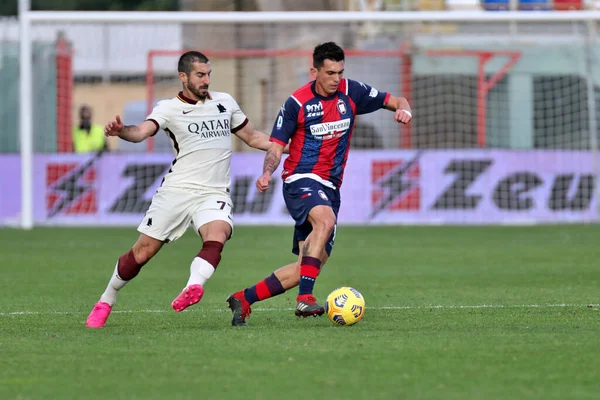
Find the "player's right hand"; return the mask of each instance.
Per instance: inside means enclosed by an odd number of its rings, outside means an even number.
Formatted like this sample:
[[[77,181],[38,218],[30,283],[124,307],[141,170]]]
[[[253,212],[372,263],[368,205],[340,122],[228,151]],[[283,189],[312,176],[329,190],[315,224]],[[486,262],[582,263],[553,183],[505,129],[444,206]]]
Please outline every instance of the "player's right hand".
[[[111,121],[104,127],[105,136],[118,136],[122,131],[124,127],[124,125],[121,120],[119,115],[116,116],[116,121]]]
[[[261,177],[260,176],[256,182],[256,186],[261,193],[266,191],[268,189],[270,181],[271,181],[271,175],[267,173],[265,173]]]

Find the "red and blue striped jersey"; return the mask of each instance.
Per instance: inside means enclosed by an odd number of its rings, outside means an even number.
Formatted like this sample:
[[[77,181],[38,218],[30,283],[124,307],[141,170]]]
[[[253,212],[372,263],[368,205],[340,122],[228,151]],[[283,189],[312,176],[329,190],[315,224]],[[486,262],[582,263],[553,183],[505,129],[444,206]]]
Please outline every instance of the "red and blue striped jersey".
[[[316,93],[314,81],[302,86],[289,97],[281,108],[274,125],[270,140],[284,146],[290,142],[289,155],[284,163],[282,177],[287,183],[305,177],[315,179],[328,186],[340,188],[342,182],[356,115],[371,113],[383,107],[389,99],[390,93],[380,92],[367,84],[343,78],[335,94],[325,97]]]

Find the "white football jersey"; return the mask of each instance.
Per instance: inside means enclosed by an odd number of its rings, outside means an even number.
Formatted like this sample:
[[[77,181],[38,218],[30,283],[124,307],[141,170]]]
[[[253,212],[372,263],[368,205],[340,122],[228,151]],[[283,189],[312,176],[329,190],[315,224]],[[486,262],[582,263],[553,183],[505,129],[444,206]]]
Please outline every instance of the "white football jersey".
[[[188,99],[180,92],[177,97],[159,102],[147,119],[156,123],[158,129],[163,129],[171,140],[176,156],[171,168],[165,177],[161,187],[171,187],[195,189],[212,188],[230,188],[230,164],[232,152],[232,141],[231,134],[243,128],[248,122],[247,118],[231,95],[219,92],[211,92],[204,102],[196,102]]]

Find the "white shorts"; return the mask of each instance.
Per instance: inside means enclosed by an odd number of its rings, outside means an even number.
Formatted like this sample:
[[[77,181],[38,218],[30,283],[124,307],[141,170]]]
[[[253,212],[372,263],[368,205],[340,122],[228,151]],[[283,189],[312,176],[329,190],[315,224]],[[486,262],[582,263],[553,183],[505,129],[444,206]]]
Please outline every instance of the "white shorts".
[[[191,223],[197,234],[200,227],[212,221],[220,220],[228,222],[234,228],[232,212],[233,204],[229,194],[223,190],[217,190],[206,192],[169,188],[159,188],[157,192],[153,197],[150,206],[138,228],[139,232],[161,241],[172,242],[182,236]]]

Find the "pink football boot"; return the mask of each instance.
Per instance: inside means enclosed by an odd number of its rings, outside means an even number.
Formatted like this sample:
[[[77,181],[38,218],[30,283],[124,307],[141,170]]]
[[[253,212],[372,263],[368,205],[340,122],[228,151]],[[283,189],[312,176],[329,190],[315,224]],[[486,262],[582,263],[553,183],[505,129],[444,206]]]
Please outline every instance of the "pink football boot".
[[[194,284],[187,287],[176,297],[172,303],[172,307],[176,312],[180,312],[184,310],[188,307],[199,302],[204,294],[204,290],[202,286],[198,284]]]
[[[99,301],[94,306],[86,321],[86,327],[91,328],[100,328],[104,327],[106,322],[112,310],[112,306],[107,303]]]

